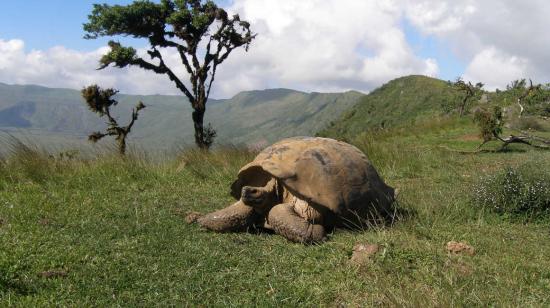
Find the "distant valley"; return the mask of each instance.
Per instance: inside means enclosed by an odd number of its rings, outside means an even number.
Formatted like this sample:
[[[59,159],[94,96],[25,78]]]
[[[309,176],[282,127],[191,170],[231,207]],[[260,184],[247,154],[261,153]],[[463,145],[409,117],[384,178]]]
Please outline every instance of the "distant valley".
[[[206,123],[211,123],[218,133],[217,144],[227,144],[265,145],[283,137],[301,135],[313,135],[324,128],[365,95],[354,91],[343,93],[307,93],[286,89],[270,89],[242,92],[229,99],[209,100],[207,107]],[[65,147],[69,145],[81,145],[86,142],[88,133],[105,128],[104,120],[88,110],[83,101],[78,90],[49,88],[31,85],[30,86],[0,84],[0,135],[7,136],[8,134],[46,146]],[[185,97],[156,95],[145,96],[120,94],[116,97],[120,104],[112,109],[122,125],[128,121],[133,106],[141,100],[147,107],[141,114],[129,139],[130,144],[143,148],[164,150],[193,144],[193,126],[191,118],[191,109]]]

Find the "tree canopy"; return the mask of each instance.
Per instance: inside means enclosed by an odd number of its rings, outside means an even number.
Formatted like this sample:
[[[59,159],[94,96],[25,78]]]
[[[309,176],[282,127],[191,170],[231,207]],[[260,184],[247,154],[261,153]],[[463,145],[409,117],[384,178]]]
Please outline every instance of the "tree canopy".
[[[454,87],[464,95],[462,100],[459,104],[459,113],[462,117],[466,111],[467,107],[471,100],[483,93],[483,89],[484,83],[479,82],[474,85],[469,81],[467,83],[460,77],[454,82]]]

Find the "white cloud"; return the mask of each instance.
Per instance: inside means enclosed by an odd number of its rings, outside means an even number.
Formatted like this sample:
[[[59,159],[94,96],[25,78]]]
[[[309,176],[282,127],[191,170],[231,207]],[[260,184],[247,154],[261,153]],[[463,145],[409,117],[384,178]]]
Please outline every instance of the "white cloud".
[[[287,87],[301,90],[326,92],[353,89],[367,91],[390,79],[407,74],[437,75],[437,61],[418,57],[408,44],[401,25],[402,11],[400,1],[388,0],[299,0],[235,0],[229,10],[240,14],[243,19],[251,21],[253,30],[259,34],[248,53],[236,49],[226,62],[219,67],[212,97],[227,97],[244,90],[278,87]],[[10,83],[34,83],[48,86],[78,88],[93,82],[118,88],[125,92],[136,93],[179,93],[166,77],[138,69],[121,69],[112,68],[100,71],[94,70],[101,55],[105,52],[104,48],[88,52],[80,52],[61,47],[57,47],[43,51],[25,51],[23,41],[0,41],[0,50],[6,49],[11,60],[0,61],[0,81]],[[178,63],[177,54],[170,53],[171,63]],[[179,72],[184,73],[180,67]]]
[[[170,84],[166,77],[143,71],[137,68],[96,70],[100,57],[109,49],[105,47],[89,52],[82,52],[71,50],[61,46],[54,47],[46,51],[34,50],[27,52],[23,40],[0,40],[0,53],[4,54],[0,59],[0,81],[5,83],[26,84],[35,84],[52,87],[61,87],[78,89],[93,83],[97,83],[105,87],[116,87],[128,93],[179,93]]]
[[[455,54],[468,64],[465,72],[464,77],[487,83],[493,87],[503,87],[514,79],[525,78],[532,78],[538,82],[548,82],[550,78],[550,63],[547,59],[550,52],[550,37],[548,33],[550,26],[550,2],[543,0],[529,0],[525,1],[507,0],[486,0],[482,1],[464,0],[408,0],[405,9],[406,15],[413,25],[426,35],[435,35],[442,41],[450,45]]]
[[[508,55],[493,47],[490,47],[477,54],[468,66],[464,75],[465,80],[481,81],[485,84],[487,89],[492,90],[498,88],[502,88],[511,81],[523,76],[528,72],[529,60],[515,56]]]
[[[262,88],[273,87],[290,87],[304,90],[325,92],[353,89],[367,91],[392,78],[407,74],[418,74],[435,75],[437,71],[437,63],[432,59],[423,59],[415,55],[407,42],[400,23],[402,13],[398,1],[310,0],[295,1],[291,0],[236,0],[230,10],[240,13],[242,18],[251,21],[255,31],[259,33],[248,54],[240,53],[230,58],[223,68],[221,82],[231,89],[246,89],[247,84]],[[231,79],[236,73],[248,76]]]

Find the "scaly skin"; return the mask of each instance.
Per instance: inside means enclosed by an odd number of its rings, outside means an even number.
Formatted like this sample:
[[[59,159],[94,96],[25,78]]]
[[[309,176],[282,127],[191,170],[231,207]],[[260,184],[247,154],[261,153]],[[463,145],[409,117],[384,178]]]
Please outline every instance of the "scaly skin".
[[[244,204],[240,199],[239,201],[225,208],[208,214],[198,219],[197,222],[203,227],[210,230],[218,232],[230,232],[243,231],[252,226],[261,218],[259,216],[253,208]]]
[[[275,206],[269,211],[267,219],[269,225],[276,233],[285,237],[291,241],[307,244],[323,242],[327,236],[323,225],[311,223],[298,215],[294,209],[293,204],[289,203],[283,203]]]

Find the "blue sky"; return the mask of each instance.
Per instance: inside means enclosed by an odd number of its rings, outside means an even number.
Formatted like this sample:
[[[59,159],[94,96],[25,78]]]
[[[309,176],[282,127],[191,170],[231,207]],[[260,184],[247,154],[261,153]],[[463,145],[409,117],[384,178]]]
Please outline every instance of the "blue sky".
[[[94,3],[103,3],[124,5],[132,3],[133,0],[102,1],[94,0],[0,0],[0,37],[5,39],[16,38],[24,40],[28,49],[46,49],[60,45],[82,51],[94,49],[105,45],[108,39],[102,38],[95,40],[87,40],[83,39],[84,32],[81,25],[86,22]],[[216,1],[219,5],[227,5],[231,2],[226,0]]]
[[[218,4],[250,21],[253,29],[259,35],[248,53],[235,52],[219,72],[214,91],[217,97],[231,96],[237,91],[271,87],[286,87],[300,90],[327,92],[353,89],[366,92],[396,77],[409,74],[423,74],[447,80],[461,76],[470,81],[482,81],[491,88],[502,87],[512,79],[527,78],[548,82],[550,78],[550,66],[544,55],[550,54],[550,39],[545,29],[549,28],[550,5],[546,0],[506,1],[440,0],[218,0]],[[0,5],[0,51],[6,56],[0,62],[0,83],[33,83],[48,86],[79,87],[86,82],[101,82],[133,93],[178,93],[162,77],[145,74],[134,69],[120,71],[109,69],[99,72],[92,70],[109,38],[85,41],[82,27],[96,0],[1,0]],[[122,38],[123,43],[139,48],[146,48],[146,42]],[[109,0],[100,2],[125,5],[134,0]]]
[[[425,58],[432,58],[436,60],[439,66],[439,72],[437,77],[444,80],[454,80],[463,74],[466,66],[465,61],[461,61],[450,49],[449,46],[433,35],[424,35],[407,20],[403,18],[402,23],[402,27],[408,42],[415,52],[418,55]]]

